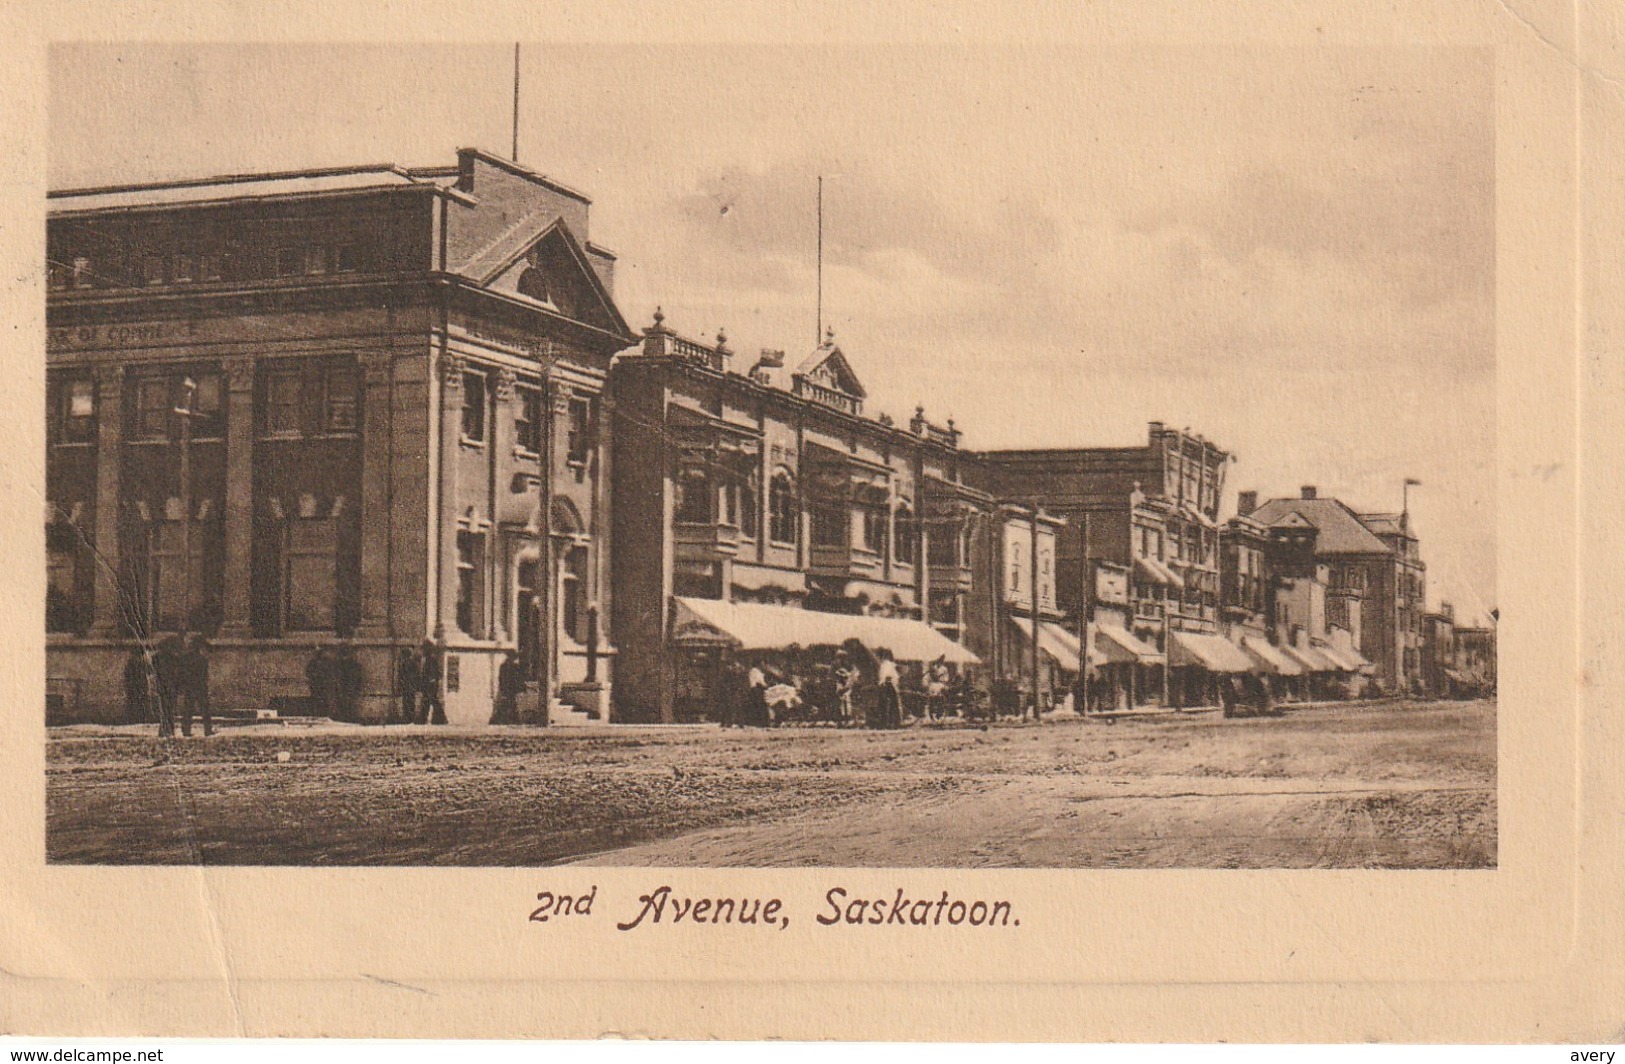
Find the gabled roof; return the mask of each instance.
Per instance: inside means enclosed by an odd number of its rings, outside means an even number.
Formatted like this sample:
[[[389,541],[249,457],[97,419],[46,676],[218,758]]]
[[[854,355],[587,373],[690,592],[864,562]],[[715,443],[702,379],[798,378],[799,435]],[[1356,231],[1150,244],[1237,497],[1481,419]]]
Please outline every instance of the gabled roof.
[[[1330,498],[1305,499],[1285,498],[1270,500],[1257,508],[1250,517],[1271,527],[1298,525],[1301,520],[1317,528],[1316,555],[1367,554],[1391,554],[1389,547],[1363,524],[1357,514],[1338,500]]]
[[[537,231],[537,222],[523,231],[523,240],[516,238],[516,226],[493,242],[492,249],[499,245],[505,249],[503,259],[496,259],[489,248],[473,257],[470,264],[480,264],[480,271],[477,275],[468,270],[457,270],[487,288],[517,265],[543,243],[554,239],[561,245],[576,268],[579,278],[603,312],[612,330],[624,336],[631,336],[630,329],[596,270],[592,268],[584,249],[561,217],[549,212],[550,220]]]
[[[1380,535],[1410,536],[1410,532],[1404,526],[1406,522],[1405,515],[1393,513],[1363,513],[1358,515],[1363,524],[1374,533]]]
[[[836,374],[839,390],[860,399],[868,397],[865,390],[842,351],[835,343],[832,335],[796,368],[795,376],[808,376],[827,365]]]

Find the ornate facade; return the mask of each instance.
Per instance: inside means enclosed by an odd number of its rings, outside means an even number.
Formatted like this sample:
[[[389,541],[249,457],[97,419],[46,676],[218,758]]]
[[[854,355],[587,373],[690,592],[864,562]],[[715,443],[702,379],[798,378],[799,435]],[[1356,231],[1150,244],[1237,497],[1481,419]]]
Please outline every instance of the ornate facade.
[[[395,652],[431,638],[445,650],[447,708],[453,720],[481,723],[490,711],[496,658],[517,649],[530,681],[530,713],[606,706],[615,648],[608,610],[606,377],[612,355],[633,341],[611,295],[615,257],[587,240],[588,199],[548,178],[476,150],[460,151],[456,165],[415,170],[384,166],[58,192],[49,199],[48,671],[62,711],[91,719],[119,715],[121,665],[132,644],[188,629],[212,636],[214,686],[222,709],[297,709],[306,692],[305,664],[319,645],[351,645],[365,672],[361,718],[384,720],[395,692]]]

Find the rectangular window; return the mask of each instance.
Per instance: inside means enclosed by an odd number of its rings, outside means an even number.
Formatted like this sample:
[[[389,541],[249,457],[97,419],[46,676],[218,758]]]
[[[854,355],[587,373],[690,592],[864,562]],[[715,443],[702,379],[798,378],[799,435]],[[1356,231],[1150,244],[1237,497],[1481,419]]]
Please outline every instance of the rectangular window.
[[[265,396],[265,434],[276,436],[292,436],[300,434],[302,427],[302,386],[301,375],[298,369],[278,369],[267,374]]]
[[[139,379],[136,384],[135,438],[148,440],[168,438],[172,407],[170,380],[166,377],[149,377]]]
[[[72,277],[71,266],[51,259],[48,263],[48,287],[52,290],[62,290],[69,287]]]
[[[337,247],[335,251],[335,260],[334,267],[337,272],[356,272],[359,268],[360,257],[358,248],[352,244],[344,244]]]
[[[487,396],[485,375],[475,372],[465,372],[463,376],[463,404],[461,416],[461,434],[464,440],[482,443],[485,439]]]
[[[338,363],[327,367],[325,377],[325,401],[323,415],[323,430],[328,433],[353,433],[357,427],[357,380],[354,366],[344,363]]]
[[[73,260],[72,273],[72,282],[74,288],[90,288],[93,284],[93,277],[91,261],[88,257],[77,257]]]
[[[573,465],[583,466],[587,464],[593,447],[591,416],[592,412],[591,401],[584,397],[574,397],[569,400],[568,414],[569,420],[567,443],[568,462]]]
[[[219,438],[223,433],[224,428],[221,378],[218,373],[204,372],[190,375],[196,387],[192,399],[193,418],[191,431],[194,438]]]
[[[862,548],[878,554],[884,554],[886,550],[888,522],[888,514],[886,510],[878,508],[866,508],[862,514]]]
[[[539,454],[542,448],[542,394],[539,388],[521,385],[516,387],[515,430],[515,441],[518,448],[531,454]]]
[[[850,513],[842,500],[828,497],[818,499],[810,506],[811,541],[815,547],[846,547],[849,529]]]
[[[188,538],[185,521],[164,521],[155,528],[152,537],[150,568],[152,575],[152,616],[157,617],[157,629],[165,631],[177,631],[192,627],[204,596],[203,545],[201,541],[202,526],[193,521]]]
[[[222,276],[222,256],[215,252],[207,252],[198,257],[198,279],[204,281],[219,281]]]
[[[173,279],[177,282],[190,282],[196,278],[196,257],[188,251],[175,253],[173,265]]]
[[[674,520],[685,524],[710,524],[713,519],[712,485],[708,469],[702,461],[689,460],[679,471],[674,484]]]
[[[320,631],[333,629],[335,624],[337,549],[336,522],[330,518],[294,518],[287,526],[284,585],[287,589],[285,626],[290,631]]]
[[[150,286],[163,284],[165,280],[165,261],[163,255],[150,253],[143,256],[142,261],[142,271],[143,283]]]
[[[329,247],[319,244],[313,244],[305,248],[304,272],[311,275],[323,274],[329,271]]]
[[[276,249],[273,253],[273,274],[278,277],[288,277],[297,276],[303,273],[305,261],[303,250],[298,247],[289,246]]]
[[[94,440],[96,428],[95,414],[96,406],[94,381],[88,378],[74,378],[64,382],[59,399],[57,437],[61,442],[76,443],[86,443]]]
[[[483,629],[480,622],[483,617],[482,584],[480,577],[483,570],[484,536],[470,531],[458,531],[457,536],[457,583],[456,622],[459,629],[470,637],[483,637]]]
[[[588,642],[587,623],[587,585],[588,553],[586,547],[572,547],[566,556],[560,593],[560,622],[564,634],[579,645]]]

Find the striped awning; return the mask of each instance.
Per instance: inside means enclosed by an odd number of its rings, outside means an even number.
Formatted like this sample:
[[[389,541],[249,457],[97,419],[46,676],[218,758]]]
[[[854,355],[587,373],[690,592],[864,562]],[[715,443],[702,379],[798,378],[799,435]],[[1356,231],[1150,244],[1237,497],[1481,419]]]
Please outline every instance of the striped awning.
[[[1174,667],[1195,667],[1218,673],[1240,673],[1258,671],[1252,659],[1237,645],[1219,635],[1185,632],[1172,632],[1169,664]]]
[[[1038,638],[1039,648],[1065,670],[1076,672],[1079,664],[1080,646],[1077,637],[1056,623],[1040,621],[1038,628],[1039,632]],[[1031,640],[1033,629],[1032,621],[1026,617],[1012,616],[1011,620],[1026,640]],[[1091,663],[1096,660],[1092,654]]]
[[[1143,641],[1125,629],[1114,625],[1102,623],[1094,627],[1092,633],[1091,661],[1114,664],[1141,664],[1148,665],[1163,664],[1165,656],[1154,646]]]
[[[1285,676],[1297,676],[1305,674],[1303,666],[1290,658],[1280,649],[1261,638],[1254,636],[1242,636],[1239,644],[1246,654],[1257,663],[1261,671],[1267,674]]]
[[[951,664],[978,664],[980,659],[961,644],[952,641],[922,621],[862,615],[836,614],[785,606],[678,597],[674,599],[677,609],[671,640],[678,645],[728,643],[742,650],[782,649],[792,646],[838,646],[853,638],[871,651],[886,648],[899,660],[927,662],[942,658]]]

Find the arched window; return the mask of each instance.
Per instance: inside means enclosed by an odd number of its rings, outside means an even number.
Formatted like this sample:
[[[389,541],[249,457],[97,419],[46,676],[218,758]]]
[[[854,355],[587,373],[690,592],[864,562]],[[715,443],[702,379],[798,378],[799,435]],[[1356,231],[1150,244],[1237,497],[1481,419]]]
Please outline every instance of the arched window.
[[[894,548],[895,558],[898,563],[911,566],[916,562],[918,541],[918,529],[912,508],[906,502],[899,505],[894,518]]]
[[[788,471],[780,469],[773,474],[770,486],[770,537],[775,543],[794,545],[798,542],[799,510],[796,500],[794,483]]]

